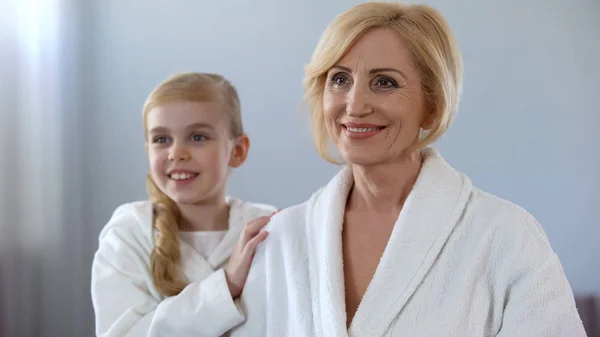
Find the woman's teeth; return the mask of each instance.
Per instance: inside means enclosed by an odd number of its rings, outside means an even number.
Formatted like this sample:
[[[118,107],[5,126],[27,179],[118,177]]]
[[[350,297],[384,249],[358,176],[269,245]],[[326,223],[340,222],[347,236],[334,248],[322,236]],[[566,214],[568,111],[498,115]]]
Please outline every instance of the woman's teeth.
[[[192,173],[174,173],[170,175],[170,178],[174,180],[185,180],[190,179],[196,176],[198,174]]]
[[[352,132],[370,132],[375,131],[381,129],[382,129],[382,127],[370,128],[357,128],[347,127],[348,130]]]

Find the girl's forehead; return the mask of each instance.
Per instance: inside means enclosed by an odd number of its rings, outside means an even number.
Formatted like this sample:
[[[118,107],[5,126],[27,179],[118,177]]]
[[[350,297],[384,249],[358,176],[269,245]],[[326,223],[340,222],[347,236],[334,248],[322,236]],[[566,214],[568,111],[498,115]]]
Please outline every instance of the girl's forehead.
[[[161,105],[149,110],[147,117],[147,123],[149,131],[155,127],[159,127],[173,129],[178,129],[192,125],[203,124],[212,125],[215,129],[223,120],[224,115],[221,105],[216,102],[173,102]]]

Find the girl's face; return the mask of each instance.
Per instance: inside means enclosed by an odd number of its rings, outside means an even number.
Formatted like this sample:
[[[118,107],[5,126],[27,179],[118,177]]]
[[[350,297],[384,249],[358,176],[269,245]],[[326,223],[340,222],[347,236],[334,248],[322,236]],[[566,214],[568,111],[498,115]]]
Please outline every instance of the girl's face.
[[[176,101],[155,107],[147,113],[147,141],[146,145],[152,178],[160,190],[178,204],[199,204],[215,198],[224,197],[226,181],[230,167],[240,166],[245,161],[249,145],[248,137],[243,135],[234,140],[231,135],[229,122],[220,102],[204,102]]]

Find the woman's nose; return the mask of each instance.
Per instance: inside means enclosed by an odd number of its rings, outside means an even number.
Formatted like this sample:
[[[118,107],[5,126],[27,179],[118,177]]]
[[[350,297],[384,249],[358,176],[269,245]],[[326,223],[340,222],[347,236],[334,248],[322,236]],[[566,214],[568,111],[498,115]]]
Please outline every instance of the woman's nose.
[[[358,118],[363,117],[373,112],[373,108],[370,102],[370,95],[367,89],[362,88],[355,84],[353,88],[348,92],[346,107],[346,112],[349,116]]]

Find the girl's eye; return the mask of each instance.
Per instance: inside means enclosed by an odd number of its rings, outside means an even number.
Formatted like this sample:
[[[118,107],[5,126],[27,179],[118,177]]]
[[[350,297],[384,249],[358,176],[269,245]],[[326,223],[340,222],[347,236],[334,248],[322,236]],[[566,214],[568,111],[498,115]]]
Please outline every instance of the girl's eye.
[[[195,141],[203,141],[207,139],[208,138],[203,135],[199,134],[196,134],[192,135],[192,140]]]
[[[154,144],[155,143],[166,143],[168,141],[167,137],[162,136],[158,136],[153,139]]]

